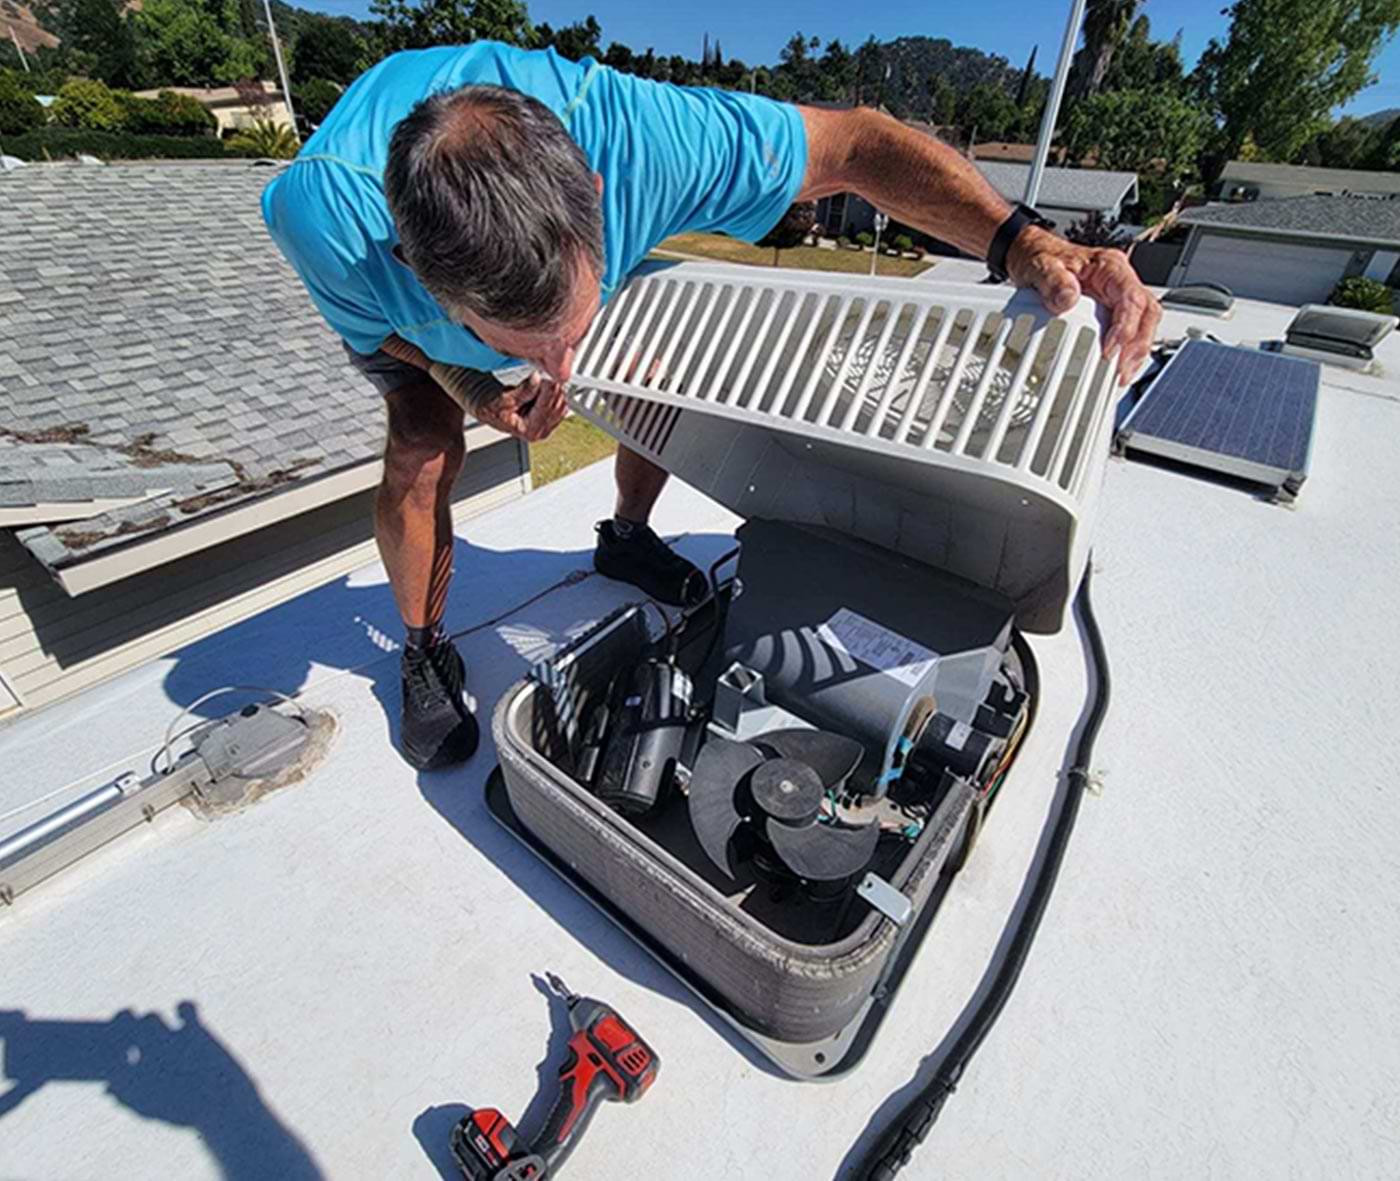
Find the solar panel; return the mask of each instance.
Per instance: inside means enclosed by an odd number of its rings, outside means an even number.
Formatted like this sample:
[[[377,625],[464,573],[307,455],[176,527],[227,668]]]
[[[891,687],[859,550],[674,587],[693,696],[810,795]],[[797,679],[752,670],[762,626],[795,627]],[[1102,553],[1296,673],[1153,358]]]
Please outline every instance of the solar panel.
[[[1123,422],[1118,435],[1119,449],[1151,454],[1270,486],[1281,500],[1294,498],[1306,477],[1321,370],[1314,362],[1201,340],[1190,340],[1178,351]]]

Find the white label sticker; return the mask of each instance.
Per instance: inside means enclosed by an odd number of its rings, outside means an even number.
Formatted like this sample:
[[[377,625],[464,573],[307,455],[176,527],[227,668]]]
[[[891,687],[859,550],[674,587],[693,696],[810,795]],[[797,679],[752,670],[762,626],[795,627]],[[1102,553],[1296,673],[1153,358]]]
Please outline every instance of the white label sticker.
[[[972,729],[966,722],[958,721],[951,728],[946,742],[949,747],[959,751],[963,750],[967,740],[971,735]]]
[[[827,644],[912,688],[920,682],[938,659],[938,654],[849,609],[842,608],[817,628],[817,633]]]

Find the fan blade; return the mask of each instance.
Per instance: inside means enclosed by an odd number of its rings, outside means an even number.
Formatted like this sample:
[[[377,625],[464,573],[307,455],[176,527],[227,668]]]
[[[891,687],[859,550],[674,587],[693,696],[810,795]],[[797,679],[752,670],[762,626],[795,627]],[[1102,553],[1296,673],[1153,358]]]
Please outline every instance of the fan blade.
[[[770,819],[767,823],[765,833],[774,850],[789,870],[798,876],[813,881],[838,881],[851,876],[865,867],[873,856],[879,837],[879,825],[874,823],[858,827],[848,827],[817,823],[795,828]]]
[[[764,733],[754,740],[757,745],[771,749],[778,756],[807,764],[817,773],[826,789],[838,788],[856,769],[864,755],[864,747],[857,741],[844,736],[811,729],[793,728]]]
[[[712,736],[702,746],[691,775],[688,806],[692,826],[703,851],[717,867],[732,877],[727,851],[728,843],[742,820],[735,803],[736,790],[743,779],[763,762],[762,756],[749,745]]]

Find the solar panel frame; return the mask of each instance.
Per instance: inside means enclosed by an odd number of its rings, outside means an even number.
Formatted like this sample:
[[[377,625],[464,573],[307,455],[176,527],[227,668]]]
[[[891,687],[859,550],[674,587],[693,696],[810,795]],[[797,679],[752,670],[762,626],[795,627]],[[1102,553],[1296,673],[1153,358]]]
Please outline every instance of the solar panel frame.
[[[1269,486],[1280,499],[1291,499],[1300,489],[1309,467],[1321,370],[1316,362],[1193,338],[1180,348],[1122,423],[1118,436],[1119,450],[1154,455]]]

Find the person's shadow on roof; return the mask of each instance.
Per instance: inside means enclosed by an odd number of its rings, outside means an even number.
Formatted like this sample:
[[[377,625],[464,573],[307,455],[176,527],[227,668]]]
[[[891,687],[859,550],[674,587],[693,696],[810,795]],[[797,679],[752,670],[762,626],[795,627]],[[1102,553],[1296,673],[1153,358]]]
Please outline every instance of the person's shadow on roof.
[[[203,1023],[193,1001],[178,1004],[179,1024],[170,1024],[157,1014],[122,1010],[106,1021],[69,1021],[31,1018],[22,1010],[0,1010],[1,1064],[0,1121],[47,1084],[63,1082],[104,1082],[107,1093],[141,1117],[196,1131],[227,1181],[253,1181],[274,1176],[281,1181],[320,1181],[323,1174],[307,1148],[267,1105],[254,1079],[227,1046]]]

